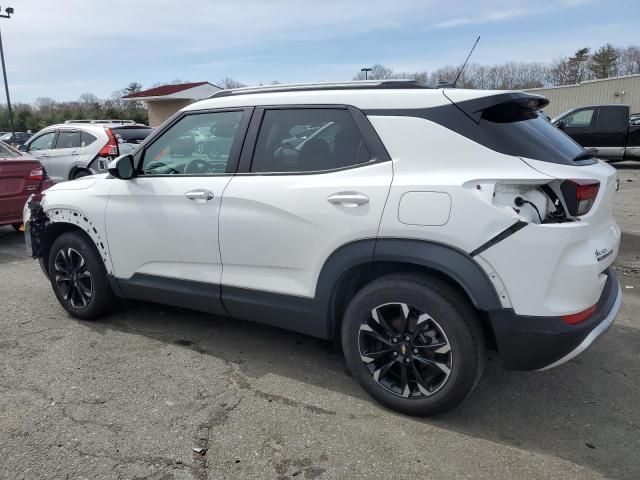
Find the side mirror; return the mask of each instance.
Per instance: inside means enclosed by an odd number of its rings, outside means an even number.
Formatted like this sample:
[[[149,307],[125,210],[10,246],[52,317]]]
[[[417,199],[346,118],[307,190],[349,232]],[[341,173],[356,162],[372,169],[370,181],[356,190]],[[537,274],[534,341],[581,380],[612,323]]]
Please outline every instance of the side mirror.
[[[113,176],[120,179],[127,180],[135,177],[136,175],[134,164],[134,160],[132,155],[124,155],[117,158],[110,163],[108,167],[108,172]]]
[[[24,144],[22,144],[18,146],[18,150],[21,152],[27,152],[28,150],[28,146]]]
[[[557,122],[556,123],[555,125],[558,129],[563,130],[566,128],[566,124],[565,121],[561,120]]]

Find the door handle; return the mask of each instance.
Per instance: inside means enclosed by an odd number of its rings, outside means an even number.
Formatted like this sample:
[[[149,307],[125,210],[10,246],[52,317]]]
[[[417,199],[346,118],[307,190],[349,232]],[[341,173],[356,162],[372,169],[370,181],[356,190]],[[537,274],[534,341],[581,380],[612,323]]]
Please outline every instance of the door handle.
[[[214,193],[208,190],[195,190],[185,193],[185,197],[190,200],[196,201],[201,200],[208,201],[214,198]]]
[[[71,154],[72,156],[76,156],[80,154],[76,151],[72,151]]]
[[[39,154],[38,157],[49,157],[49,154],[45,153],[41,153],[43,154]]]
[[[365,195],[358,192],[338,192],[328,197],[327,201],[332,204],[350,208],[354,208],[369,203],[369,198]]]

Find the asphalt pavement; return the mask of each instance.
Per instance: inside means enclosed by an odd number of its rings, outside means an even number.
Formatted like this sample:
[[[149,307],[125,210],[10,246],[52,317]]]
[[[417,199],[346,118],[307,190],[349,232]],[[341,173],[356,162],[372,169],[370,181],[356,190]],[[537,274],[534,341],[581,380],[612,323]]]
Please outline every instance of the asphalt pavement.
[[[330,343],[256,324],[146,303],[126,302],[120,310],[99,322],[83,322],[70,317],[59,305],[37,264],[26,255],[22,235],[0,226],[0,478],[7,479],[142,479],[264,479],[563,478],[640,478],[640,300],[640,164],[619,164],[621,187],[616,199],[616,215],[624,233],[616,267],[625,293],[620,315],[607,334],[574,361],[547,372],[506,372],[493,354],[475,392],[456,410],[432,419],[413,418],[394,413],[374,403],[351,378],[343,360]]]

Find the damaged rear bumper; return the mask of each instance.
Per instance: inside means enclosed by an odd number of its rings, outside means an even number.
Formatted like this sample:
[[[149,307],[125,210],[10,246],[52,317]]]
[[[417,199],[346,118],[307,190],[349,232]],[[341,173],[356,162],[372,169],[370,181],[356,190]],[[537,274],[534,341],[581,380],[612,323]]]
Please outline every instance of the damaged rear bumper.
[[[559,317],[538,317],[517,315],[510,308],[490,313],[491,322],[495,334],[500,357],[505,368],[512,370],[546,370],[565,363],[581,353],[613,323],[621,304],[622,294],[617,277],[609,268],[605,273],[608,277],[595,311],[587,320],[575,325],[568,324]]]

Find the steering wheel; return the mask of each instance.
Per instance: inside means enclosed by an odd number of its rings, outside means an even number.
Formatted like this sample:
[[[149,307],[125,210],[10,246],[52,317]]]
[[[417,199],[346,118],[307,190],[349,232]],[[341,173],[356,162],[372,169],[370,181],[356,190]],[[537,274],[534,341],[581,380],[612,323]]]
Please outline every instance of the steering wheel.
[[[169,171],[165,173],[172,173],[179,174],[180,172],[174,168],[169,166],[163,162],[159,161],[154,161],[150,163],[145,167],[145,173],[149,173],[149,170],[157,170],[166,169]]]
[[[210,173],[212,167],[211,163],[201,159],[195,159],[186,164],[184,171],[185,174]]]

